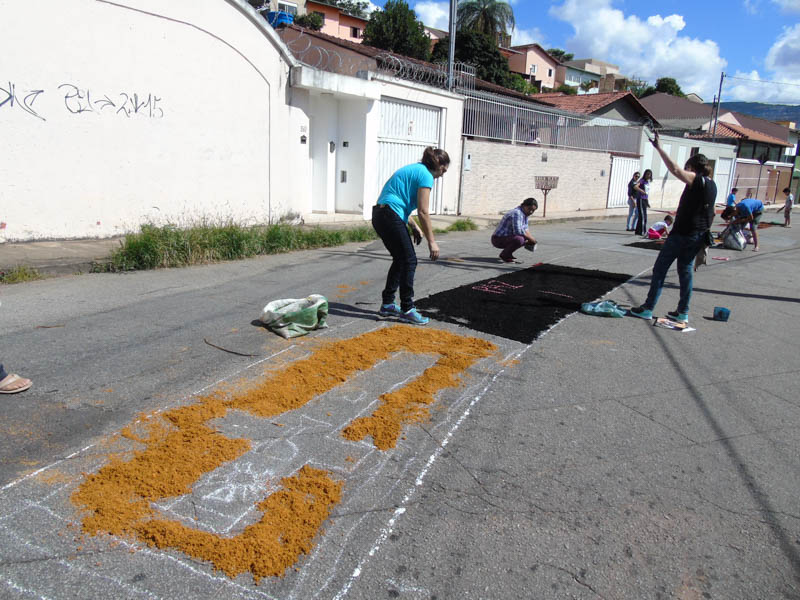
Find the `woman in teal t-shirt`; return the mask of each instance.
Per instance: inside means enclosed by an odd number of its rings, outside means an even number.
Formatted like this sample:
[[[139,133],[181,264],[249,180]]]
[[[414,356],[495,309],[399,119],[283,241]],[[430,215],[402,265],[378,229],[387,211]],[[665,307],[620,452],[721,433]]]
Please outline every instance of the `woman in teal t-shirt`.
[[[387,275],[386,285],[382,293],[382,304],[378,314],[382,316],[395,316],[407,322],[424,325],[429,319],[420,315],[414,306],[413,295],[413,286],[417,260],[408,225],[413,228],[414,243],[420,244],[423,235],[428,243],[431,261],[438,259],[439,249],[434,237],[429,215],[430,193],[435,179],[442,176],[448,169],[450,161],[448,154],[444,150],[426,147],[421,162],[405,166],[397,170],[385,184],[372,213],[372,224],[393,259]],[[414,210],[418,211],[419,225],[409,217]],[[399,287],[401,305],[395,304],[395,297]]]

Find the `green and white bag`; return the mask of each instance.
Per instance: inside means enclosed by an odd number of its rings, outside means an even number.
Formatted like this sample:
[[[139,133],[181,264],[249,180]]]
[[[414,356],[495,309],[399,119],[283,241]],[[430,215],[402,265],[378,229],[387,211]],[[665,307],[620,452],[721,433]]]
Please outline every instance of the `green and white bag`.
[[[316,293],[302,299],[284,299],[271,301],[264,307],[260,320],[269,329],[287,339],[307,334],[311,330],[327,327],[326,321],[328,314],[328,300],[323,296]]]

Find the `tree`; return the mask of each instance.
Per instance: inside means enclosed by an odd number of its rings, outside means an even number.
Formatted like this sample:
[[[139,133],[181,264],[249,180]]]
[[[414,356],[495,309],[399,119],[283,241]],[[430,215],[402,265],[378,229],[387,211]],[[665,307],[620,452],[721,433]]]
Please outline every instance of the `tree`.
[[[582,91],[587,92],[592,89],[598,85],[598,82],[597,82],[593,80],[587,80],[583,82],[579,85],[579,86]]]
[[[508,84],[510,74],[507,60],[499,51],[491,38],[483,33],[469,31],[458,31],[456,35],[455,52],[454,60],[473,65],[476,69],[476,77],[504,87]],[[447,62],[449,51],[449,35],[440,39],[434,48],[431,58],[432,62]]]
[[[363,44],[421,60],[429,60],[431,39],[425,31],[422,23],[418,21],[414,12],[404,0],[387,0],[383,10],[377,10],[372,13],[365,28],[363,38]]]
[[[560,62],[566,62],[571,60],[575,57],[573,53],[567,53],[566,51],[559,48],[551,48],[547,50],[547,53]]]
[[[457,5],[457,32],[470,30],[480,32],[494,39],[496,33],[507,34],[508,27],[513,31],[515,24],[514,14],[510,5],[506,2],[495,0],[464,0]]]
[[[316,31],[321,31],[323,24],[322,17],[316,13],[309,13],[298,16],[294,19],[294,24],[304,28]]]
[[[327,3],[336,6],[341,9],[341,11],[347,14],[361,18],[367,18],[367,11],[369,7],[369,2],[356,0],[327,0]]]
[[[658,92],[664,93],[683,98],[685,95],[674,78],[663,77],[656,80],[655,90]]]

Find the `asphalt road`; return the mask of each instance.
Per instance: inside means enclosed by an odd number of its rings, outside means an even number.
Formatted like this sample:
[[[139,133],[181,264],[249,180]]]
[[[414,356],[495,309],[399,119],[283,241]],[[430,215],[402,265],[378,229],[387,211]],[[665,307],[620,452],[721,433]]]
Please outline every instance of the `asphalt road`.
[[[248,572],[232,578],[176,550],[156,550],[134,540],[79,535],[80,514],[70,501],[71,492],[121,448],[118,433],[141,415],[186,405],[222,385],[243,385],[311,355],[323,340],[347,339],[391,324],[374,320],[389,258],[379,242],[177,270],[72,276],[0,288],[0,355],[7,368],[34,379],[32,391],[2,398],[0,458],[0,598],[440,598],[736,598],[800,598],[800,324],[800,229],[771,228],[761,232],[762,253],[711,250],[729,261],[712,260],[696,274],[691,316],[694,332],[682,333],[652,327],[640,320],[571,315],[529,345],[433,322],[429,326],[494,342],[498,352],[468,368],[461,387],[442,390],[428,422],[407,425],[396,448],[383,452],[368,442],[347,442],[338,432],[355,417],[371,412],[379,395],[411,381],[436,359],[407,351],[367,369],[303,407],[271,421],[238,415],[219,420],[220,432],[250,438],[253,450],[201,478],[191,493],[156,506],[164,515],[220,535],[233,535],[258,517],[252,506],[306,463],[329,471],[344,483],[343,495],[310,551],[280,578],[264,578],[258,586]],[[551,224],[537,229],[537,253],[518,252],[523,265],[498,265],[486,231],[441,236],[442,261],[421,260],[417,275],[417,298],[540,262],[638,275],[606,297],[637,305],[644,297],[655,252],[624,246],[634,240],[619,220]],[[320,292],[331,301],[330,328],[287,341],[253,324],[268,300],[302,296]],[[674,309],[678,297],[674,268],[656,313]],[[709,319],[715,305],[732,309],[727,324]]]

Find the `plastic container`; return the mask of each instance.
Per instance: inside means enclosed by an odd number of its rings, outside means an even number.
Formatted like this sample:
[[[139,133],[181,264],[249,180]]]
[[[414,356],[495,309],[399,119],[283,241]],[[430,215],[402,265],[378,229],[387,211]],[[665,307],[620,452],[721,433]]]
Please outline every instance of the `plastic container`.
[[[270,25],[274,28],[276,28],[281,25],[288,24],[292,24],[294,19],[294,15],[286,12],[280,11],[269,11],[267,14],[267,19]]]
[[[713,313],[713,319],[719,321],[723,322],[728,321],[730,314],[730,309],[723,307],[715,307]]]

